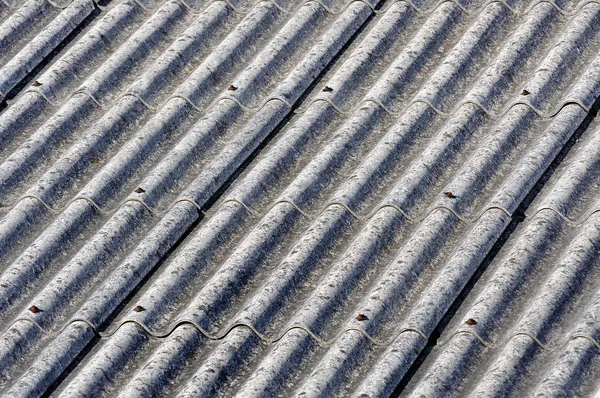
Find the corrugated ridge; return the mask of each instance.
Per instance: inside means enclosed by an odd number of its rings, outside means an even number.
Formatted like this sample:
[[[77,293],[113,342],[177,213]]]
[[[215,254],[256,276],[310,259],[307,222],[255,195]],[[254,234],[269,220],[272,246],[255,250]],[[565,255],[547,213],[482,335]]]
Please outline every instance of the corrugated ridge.
[[[9,94],[21,81],[26,76],[49,54],[96,9],[95,2],[84,0],[75,0],[60,14],[41,32],[32,40],[27,44],[0,69],[0,96],[4,101]],[[19,30],[21,26],[15,26],[13,29]]]
[[[570,102],[566,101],[561,105],[558,107],[564,106],[565,103],[569,103]],[[147,101],[143,101],[141,102],[148,103],[148,101]],[[585,103],[584,105],[581,106],[584,106],[585,109],[586,107]],[[265,102],[269,100],[269,98],[265,101]],[[511,106],[514,104],[509,105]],[[578,102],[581,103],[581,101]],[[587,102],[589,101],[584,101]],[[98,102],[97,100],[96,102]],[[14,204],[13,205],[14,207]]]
[[[313,59],[308,58],[309,63],[301,63],[295,71],[301,72],[298,76],[294,76],[294,70],[288,79],[291,79],[289,83],[294,83],[294,79],[302,79],[300,87],[294,86],[292,91],[288,91],[293,103],[295,97],[299,96],[306,87],[308,80],[304,79],[303,73],[312,73],[326,66],[329,61],[341,47],[351,36],[355,32],[370,13],[370,8],[366,7],[359,2],[356,2],[349,7],[347,17],[345,14],[340,17],[340,23],[331,30],[333,34],[328,36],[323,42],[316,45],[316,53],[310,55]],[[247,70],[246,75],[248,79],[240,81],[240,87],[245,82],[250,85],[263,73],[257,69],[258,73],[254,73],[250,66]],[[274,117],[282,118],[285,113],[289,112],[289,108],[273,107],[270,103],[267,107]],[[319,6],[314,7],[309,4],[307,7],[314,13],[320,12]],[[280,87],[285,89],[288,83],[285,79]],[[312,16],[301,23],[307,23],[312,22]],[[284,29],[282,38],[288,33]],[[289,45],[284,42],[277,45]],[[231,104],[230,100],[222,101]],[[294,25],[288,25],[294,30]],[[238,92],[244,91],[242,87]],[[114,231],[119,229],[109,228]],[[20,387],[18,391],[23,391]],[[300,16],[303,14],[295,14]],[[39,388],[38,384],[35,388]]]
[[[31,216],[32,218],[31,211],[15,213],[12,217],[15,221],[8,225],[6,231],[10,235],[6,235],[7,237],[11,236],[15,237],[15,230],[21,230],[27,226],[25,225],[32,223]],[[93,157],[93,153],[91,154],[85,153],[90,150],[84,141],[83,148],[75,145],[73,152],[74,158],[77,159],[78,153],[80,158],[83,157],[83,161],[90,157]],[[111,127],[119,126],[118,123],[122,123],[119,119],[108,115],[107,119],[108,123],[103,132],[111,132]],[[117,114],[124,109],[127,111],[135,111],[137,106],[136,102],[129,97],[129,99],[125,99],[125,104],[130,106],[120,108],[121,110],[117,109]],[[101,134],[96,136],[92,136],[92,145],[94,144],[107,145],[105,144],[100,144],[100,141],[106,134]],[[59,176],[62,174],[54,172],[53,174],[51,169],[50,172],[49,177],[45,183],[53,181],[51,179],[56,179],[55,175]],[[25,202],[24,205],[28,205],[31,207],[39,209],[39,205],[34,202],[30,203]],[[11,217],[11,213],[4,218],[7,220]],[[21,226],[19,228],[15,228],[14,223]],[[70,170],[67,163],[67,168],[63,172]],[[84,149],[83,154],[81,154],[81,149]],[[143,138],[143,133],[139,136]],[[10,242],[10,237],[6,241]],[[93,209],[91,207],[88,212]],[[231,48],[235,49],[236,47]]]
[[[510,244],[504,256],[498,259],[498,264],[490,278],[483,283],[480,293],[467,302],[441,344],[437,359],[422,371],[427,372],[413,391],[413,395],[428,394],[448,394],[459,384],[469,366],[467,362],[475,362],[479,353],[485,354],[477,345],[500,351],[494,354],[495,359],[482,370],[481,382],[470,387],[474,395],[513,391],[520,377],[516,373],[534,359],[537,354],[523,355],[525,347],[531,352],[538,350],[548,353],[559,353],[575,344],[574,340],[585,339],[592,349],[599,350],[598,339],[600,328],[596,320],[598,296],[595,285],[585,280],[598,280],[593,265],[598,252],[598,216],[592,216],[581,225],[571,225],[559,212],[542,207],[533,213],[523,225],[523,229]],[[599,175],[597,146],[600,135],[597,128],[580,147],[567,161],[563,172],[554,176],[554,183],[545,189],[533,205],[541,206],[548,201],[555,203],[558,208],[582,208],[581,203],[595,205],[592,194]],[[573,380],[574,385],[559,384],[549,387],[549,379],[536,388],[535,384],[531,387],[536,396],[545,390],[549,395],[561,391],[573,391],[579,382]],[[564,366],[557,368],[549,367],[548,373],[566,382],[560,371]],[[589,351],[581,347],[572,358],[581,361]],[[571,301],[585,300],[587,295],[589,305],[572,307]],[[464,326],[466,318],[478,320],[476,325]],[[511,298],[522,296],[517,292],[532,289],[518,301]],[[541,282],[530,285],[531,275],[536,275]],[[573,311],[573,315],[562,315],[559,320],[557,313]],[[521,308],[515,315],[514,305]],[[565,331],[560,336],[556,329]],[[548,271],[540,269],[543,263]],[[591,284],[589,289],[582,286]]]
[[[84,200],[88,202],[100,213],[106,215],[113,215],[123,206],[129,202],[137,202],[141,203],[153,214],[157,216],[163,216],[168,213],[173,206],[182,201],[195,202],[187,197],[181,197],[174,200],[163,210],[157,210],[147,203],[140,199],[134,198],[128,198],[111,208],[104,208],[97,203],[92,198],[79,195],[72,199],[63,207],[58,208],[50,205],[38,194],[27,194],[20,197],[17,202],[11,205],[2,207],[0,211],[9,212],[15,208],[23,201],[30,199],[38,202],[46,210],[51,213],[57,214],[61,214],[73,203],[80,200]],[[380,209],[384,207],[394,207],[409,219],[414,222],[418,222],[425,218],[428,214],[422,215],[416,219],[409,216],[401,209],[394,204],[383,204],[377,209],[367,214],[359,215],[344,203],[339,203],[334,201],[327,204],[321,209],[314,214],[310,214],[303,210],[298,205],[287,199],[283,199],[270,205],[273,207],[281,203],[288,203],[295,207],[308,218],[315,218],[322,213],[329,207],[335,205],[341,206],[347,208],[357,220],[369,220]],[[445,208],[456,215],[457,217],[466,222],[474,222],[481,217],[483,213],[490,209],[495,208],[503,210],[508,214],[510,212],[499,205],[491,205],[480,210],[478,214],[471,217],[466,217],[462,216],[450,207],[440,206],[427,210],[430,212],[439,208]],[[560,110],[569,105],[577,105],[587,112],[590,110],[577,102],[569,101],[565,101],[553,115],[549,116],[540,116],[544,119],[551,119],[560,113]],[[575,220],[570,219],[558,210],[553,209],[571,223],[576,224],[582,224],[582,220]],[[514,105],[524,105],[519,102],[514,102],[500,117],[506,115]],[[593,209],[589,214],[582,216],[583,219],[587,218],[598,209]],[[454,116],[455,112],[451,114],[444,114],[444,116]],[[279,99],[277,98],[269,98],[269,101]],[[238,201],[234,197],[229,201]],[[202,208],[198,203],[197,208]],[[530,109],[535,110],[528,106]]]
[[[320,368],[316,369],[314,375],[326,374],[322,371],[326,370],[323,368]],[[315,380],[311,380],[312,379],[305,384],[312,385],[319,385],[319,383],[315,383]],[[348,342],[343,342],[343,344],[340,344],[340,347],[344,347],[346,350],[348,346]],[[324,365],[322,366],[331,366],[331,362],[323,361]],[[394,385],[392,383],[392,389]],[[351,355],[353,354],[348,354]]]
[[[349,214],[350,207],[346,205],[343,207],[347,210],[340,209],[339,206],[334,207],[330,208],[327,212],[322,214],[333,214],[337,213],[337,217],[341,220],[345,220],[348,218]],[[462,111],[460,115],[453,115],[455,119],[459,120],[462,118],[464,121],[464,116],[469,115],[469,112],[473,113],[477,112],[470,108],[470,105],[466,105]],[[185,212],[193,219],[198,216],[192,214],[196,211],[192,205],[191,207],[191,203],[187,201],[181,205],[189,204],[190,205],[185,207]],[[243,213],[246,210],[239,204],[246,204],[241,201],[237,202],[229,201],[227,206],[230,208],[238,206]],[[289,217],[280,211],[278,216],[276,211],[273,211],[273,216],[272,220],[276,221],[278,218],[281,219],[281,217]],[[379,111],[372,107],[364,107],[363,112],[370,112],[374,115],[381,111]],[[321,375],[314,375],[313,380],[317,377],[334,377],[332,374],[321,373]],[[191,191],[192,196],[202,195],[202,191],[196,190]],[[426,112],[431,112],[431,108],[426,106],[421,108],[421,112],[428,113]],[[295,201],[292,201],[299,210],[303,207],[301,202],[299,206],[296,199]],[[389,210],[392,214],[397,211],[386,205],[385,210]],[[577,115],[577,111],[573,110],[569,104],[566,109],[572,111],[574,115]],[[435,217],[443,213],[448,213],[443,211],[439,211],[435,212]],[[440,216],[439,220],[444,220],[448,218],[448,214],[443,216]],[[272,208],[278,210],[283,210],[283,206],[277,206]],[[418,109],[420,105],[416,104],[413,104],[412,108]],[[270,242],[266,242],[267,246],[273,244]],[[434,214],[432,213],[431,219],[435,219]],[[297,216],[289,216],[290,218],[294,218]],[[286,210],[286,214],[291,214]],[[524,111],[525,114],[529,111]],[[337,88],[336,90],[333,92],[337,92]],[[214,191],[212,188],[210,191]],[[149,194],[152,194],[151,190]],[[126,206],[130,208],[132,206]],[[162,186],[160,189],[163,190]],[[309,384],[311,382],[306,382]],[[320,386],[322,384],[317,384]],[[326,106],[326,104],[322,104]],[[426,178],[428,178],[426,174]],[[398,214],[396,213],[396,217]],[[349,333],[353,335],[355,334]]]
[[[143,185],[147,187],[149,191],[147,192],[152,192],[151,188],[152,190],[151,185],[149,188],[147,185]],[[201,176],[201,178],[206,178],[205,176]],[[188,196],[192,197],[194,196],[190,195]],[[223,158],[222,156],[221,158]]]
[[[64,209],[51,209],[50,206],[45,203],[45,201],[40,198],[37,199],[40,199],[42,203],[46,204],[47,207],[53,211],[60,211]],[[35,198],[38,196],[34,194],[35,195],[26,195],[27,198]],[[561,106],[561,107],[565,105],[566,104],[570,103],[569,101],[565,101]],[[581,105],[585,108],[589,107],[589,105],[585,104],[586,105]],[[593,70],[594,68],[592,67],[589,68]],[[512,107],[514,104],[510,106]],[[100,207],[98,206],[97,206],[98,208]],[[267,101],[269,100],[268,98]],[[14,204],[13,207],[15,206]]]
[[[102,91],[108,91],[119,87],[113,87],[115,78],[122,83],[126,76],[135,72],[134,64],[146,61],[151,53],[148,49],[152,47],[158,47],[158,41],[164,41],[165,36],[179,24],[185,10],[178,1],[168,1],[151,17],[124,43],[81,85],[55,115],[51,118],[25,142],[6,159],[0,167],[0,184],[5,192],[9,192],[16,182],[24,180],[28,173],[44,155],[57,147],[63,137],[72,132],[74,122],[70,119],[76,119],[78,123],[90,117],[97,106],[102,107],[100,93],[98,85],[109,86]],[[51,98],[55,96],[52,92],[45,89],[45,96]],[[49,89],[55,88],[53,82],[49,82]],[[96,81],[96,87],[90,87]]]
[[[0,46],[7,50],[7,54],[2,54],[2,66],[7,61],[6,57],[10,54],[9,47],[14,45],[24,38],[24,34],[28,29],[40,24],[47,18],[53,15],[51,6],[48,2],[44,1],[29,0],[7,18],[0,26]]]
[[[598,250],[595,246],[598,241],[598,221],[591,219],[589,225],[583,226],[581,234],[570,244],[577,247],[569,247],[561,259],[558,268],[544,284],[539,294],[529,308],[525,312],[518,326],[506,343],[507,348],[514,344],[519,344],[519,340],[524,337],[529,341],[524,344],[528,346],[537,345],[543,349],[548,348],[544,336],[548,331],[548,323],[552,321],[556,313],[561,311],[558,305],[563,304],[562,308],[566,308],[565,301],[572,298],[565,296],[572,294],[572,290],[580,287],[582,280],[591,271],[586,268],[590,265],[589,256],[597,256]],[[507,384],[511,384],[518,379],[519,362],[524,361],[521,353],[524,348],[520,347],[510,354],[501,354],[486,376],[474,392],[493,392],[497,389],[510,390]],[[531,325],[528,331],[527,323],[539,323],[538,325]],[[531,318],[531,311],[535,311],[536,318]],[[586,263],[585,258],[577,258],[581,256],[588,256]],[[577,250],[584,253],[572,253]],[[589,233],[595,232],[596,236]],[[554,297],[549,298],[551,293]]]
[[[50,104],[48,97],[48,91],[64,95],[71,83],[78,80],[78,75],[93,64],[94,59],[106,53],[110,47],[116,44],[130,26],[136,22],[143,10],[135,1],[124,1],[107,11],[103,18],[99,19],[64,55],[53,64],[37,80],[43,84],[38,87],[31,87],[21,94],[0,116],[0,136],[6,145],[2,153],[4,155],[17,134],[30,125],[43,114],[42,110],[47,109]],[[30,112],[28,119],[23,116],[24,112]]]

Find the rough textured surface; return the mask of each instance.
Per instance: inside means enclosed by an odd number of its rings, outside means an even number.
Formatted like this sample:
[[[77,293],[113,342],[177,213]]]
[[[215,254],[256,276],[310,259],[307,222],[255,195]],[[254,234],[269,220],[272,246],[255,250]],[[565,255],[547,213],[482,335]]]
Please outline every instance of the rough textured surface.
[[[159,1],[115,0],[111,2],[30,0],[0,3],[0,390],[7,396],[347,396],[590,396],[600,393],[600,296],[598,290],[600,243],[600,129],[594,118],[600,93],[600,2],[313,1]]]

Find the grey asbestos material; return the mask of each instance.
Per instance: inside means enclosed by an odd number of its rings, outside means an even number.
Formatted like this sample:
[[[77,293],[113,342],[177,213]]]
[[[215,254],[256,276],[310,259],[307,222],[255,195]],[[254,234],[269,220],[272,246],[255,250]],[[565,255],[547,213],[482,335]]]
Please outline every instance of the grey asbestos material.
[[[134,1],[125,1],[113,8],[102,18],[58,60],[47,69],[37,80],[41,85],[36,87],[32,86],[26,90],[24,94],[15,99],[15,103],[0,116],[0,135],[5,143],[13,140],[36,120],[40,118],[41,109],[46,109],[52,104],[58,105],[62,101],[66,100],[76,86],[76,82],[95,64],[95,60],[110,51],[110,47],[116,45],[119,39],[122,39],[130,25],[139,19],[144,10]]]
[[[126,83],[125,76],[135,71],[145,59],[150,57],[159,52],[177,25],[186,22],[186,9],[179,1],[168,1],[159,8],[122,46],[77,88],[76,92],[83,92],[90,96],[102,106],[107,106],[114,98],[113,92],[118,92],[119,86]]]
[[[600,6],[597,2],[495,1],[184,1],[55,2],[32,0],[0,3],[0,304],[0,396],[316,396],[544,396],[597,394],[600,374],[599,224],[600,130],[594,117],[600,90]]]
[[[17,54],[0,69],[0,96],[6,98],[7,94],[30,72],[70,33],[87,17],[94,11],[95,7],[94,3],[89,0],[75,0],[60,14],[41,32]]]
[[[0,46],[6,50],[3,54],[0,62],[2,65],[6,64],[10,56],[14,54],[16,43],[28,36],[25,34],[32,30],[42,22],[56,15],[51,6],[47,1],[29,0],[22,5],[4,21],[0,27]],[[10,52],[9,47],[14,48],[14,50]]]
[[[587,346],[597,344],[597,325],[595,312],[597,296],[597,272],[598,236],[597,213],[593,213],[581,223],[570,223],[559,210],[569,208],[568,201],[576,207],[595,201],[584,193],[597,182],[598,174],[594,150],[599,136],[596,128],[581,144],[581,150],[570,154],[566,167],[540,195],[541,201],[534,201],[532,217],[509,243],[509,250],[489,267],[494,271],[482,283],[482,288],[465,304],[465,308],[450,325],[448,334],[431,364],[425,367],[428,373],[421,378],[412,395],[449,394],[458,395],[469,390],[475,395],[499,394],[544,396],[578,391],[582,395],[593,395],[594,383],[582,375],[597,375],[596,353]],[[537,369],[527,381],[520,377],[519,373],[524,368]],[[477,324],[460,326],[458,322],[468,318],[476,320]],[[544,206],[544,198],[556,198],[555,207]],[[572,358],[569,366],[564,365],[559,358]],[[478,374],[477,383],[470,381],[470,374]],[[481,362],[483,357],[490,357],[489,361]],[[477,371],[478,364],[483,364],[483,368]],[[551,365],[541,366],[542,361]],[[581,183],[584,174],[586,183]]]
[[[60,140],[81,125],[81,121],[89,115],[95,110],[96,104],[88,97],[82,94],[78,94],[70,99],[59,111],[57,115],[50,119],[43,127],[39,129],[25,142],[6,159],[0,166],[0,186],[3,192],[9,193],[16,184],[25,179],[27,175],[45,155],[49,152],[56,142]],[[3,202],[7,203],[6,197],[2,197]]]
[[[93,336],[94,332],[87,324],[80,322],[69,325],[68,329],[61,333],[60,346],[52,352],[46,352],[40,356],[35,367],[29,368],[26,376],[17,381],[7,393],[16,397],[27,397],[38,396],[42,394],[56,378],[60,377],[60,371],[69,363],[72,356],[83,348],[81,342],[84,341],[80,336],[85,336],[89,339]],[[60,367],[53,366],[56,361],[60,362],[64,365]]]
[[[81,74],[85,72],[88,67],[94,63],[94,59],[104,54],[117,44],[119,39],[123,40],[124,32],[129,26],[139,20],[144,10],[135,1],[126,1],[117,5],[103,17],[80,39],[54,64],[36,80],[42,84],[37,87],[30,87],[27,91],[40,93],[50,102],[55,104],[65,100],[65,94],[70,94],[75,87],[74,83],[80,79]]]

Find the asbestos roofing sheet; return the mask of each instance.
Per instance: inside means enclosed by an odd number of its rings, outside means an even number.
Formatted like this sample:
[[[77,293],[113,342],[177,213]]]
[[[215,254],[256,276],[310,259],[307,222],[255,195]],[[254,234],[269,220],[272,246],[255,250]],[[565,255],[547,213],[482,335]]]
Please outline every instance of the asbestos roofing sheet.
[[[499,395],[593,391],[598,351],[596,299],[597,237],[599,134],[594,119],[600,88],[600,4],[596,2],[433,2],[377,1],[141,2],[129,0],[100,3],[3,3],[0,14],[0,94],[4,100],[0,121],[0,389],[6,396],[280,396]]]
[[[530,207],[526,221],[519,225],[485,271],[448,325],[439,342],[406,389],[410,396],[450,396],[510,395],[543,397],[550,396],[597,396],[600,391],[599,311],[600,229],[598,194],[600,179],[600,129],[594,127],[571,150],[568,156]]]

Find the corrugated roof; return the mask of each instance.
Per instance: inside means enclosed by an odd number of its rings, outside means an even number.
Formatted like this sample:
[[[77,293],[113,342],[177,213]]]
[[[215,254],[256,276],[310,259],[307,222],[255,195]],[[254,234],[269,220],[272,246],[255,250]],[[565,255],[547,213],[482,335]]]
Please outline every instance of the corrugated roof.
[[[75,0],[71,3],[31,1],[22,4],[2,3],[0,19],[0,93],[6,104],[0,115],[0,326],[0,389],[8,396],[98,396],[102,395],[253,396],[525,395],[592,394],[597,382],[598,357],[596,273],[599,242],[596,224],[600,130],[593,119],[600,86],[600,2],[498,2],[315,1],[197,2],[174,0],[158,3],[127,0],[100,4]]]
[[[410,388],[413,396],[455,395],[594,396],[598,395],[599,326],[598,255],[600,248],[599,242],[598,201],[600,131],[597,127],[590,131],[576,144],[566,160],[531,206],[525,222],[518,226],[471,292],[450,323],[437,346],[418,371]],[[464,324],[469,319],[475,320],[475,325]]]

